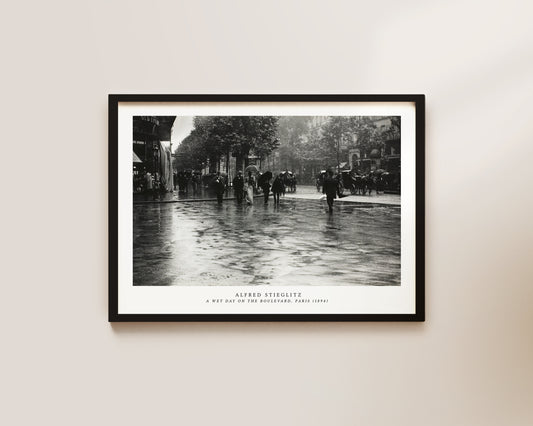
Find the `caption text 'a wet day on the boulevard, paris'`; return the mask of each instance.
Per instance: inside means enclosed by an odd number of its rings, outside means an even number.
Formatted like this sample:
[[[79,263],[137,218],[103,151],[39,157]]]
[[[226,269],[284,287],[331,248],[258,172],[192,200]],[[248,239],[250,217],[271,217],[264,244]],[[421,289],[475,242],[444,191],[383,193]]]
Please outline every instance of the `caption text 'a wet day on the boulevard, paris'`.
[[[396,116],[133,116],[133,286],[230,286],[263,285],[280,286],[335,285],[399,286],[401,274],[401,242],[400,177],[401,121]]]

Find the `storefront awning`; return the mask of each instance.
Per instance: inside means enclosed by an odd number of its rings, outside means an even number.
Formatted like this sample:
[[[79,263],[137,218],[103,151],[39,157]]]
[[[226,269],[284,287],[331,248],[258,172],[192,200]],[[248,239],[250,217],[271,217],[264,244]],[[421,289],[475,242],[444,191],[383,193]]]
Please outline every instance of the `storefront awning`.
[[[133,150],[133,163],[142,163],[142,161]]]

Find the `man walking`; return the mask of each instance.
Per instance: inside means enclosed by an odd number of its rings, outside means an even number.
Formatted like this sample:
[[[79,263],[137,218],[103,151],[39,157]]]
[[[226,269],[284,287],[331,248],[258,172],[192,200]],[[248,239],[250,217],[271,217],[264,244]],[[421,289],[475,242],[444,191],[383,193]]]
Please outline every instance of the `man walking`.
[[[244,179],[240,170],[233,180],[233,185],[234,191],[238,204],[241,204],[243,199],[244,185]]]
[[[282,178],[282,174],[280,173],[274,180],[272,186],[272,190],[274,198],[274,203],[279,206],[280,200],[280,194],[282,194],[283,193],[285,189],[284,184]]]
[[[218,174],[214,182],[214,188],[216,193],[218,204],[222,204],[223,200],[223,196],[225,191],[225,184],[223,178],[219,175]]]
[[[333,176],[332,170],[328,170],[327,175],[324,180],[323,185],[323,193],[326,194],[328,207],[331,214],[333,211],[333,202],[336,197],[338,188],[338,181]]]
[[[267,205],[268,203],[270,191],[270,184],[269,179],[265,178],[261,181],[261,187],[263,191],[264,197],[264,204]]]

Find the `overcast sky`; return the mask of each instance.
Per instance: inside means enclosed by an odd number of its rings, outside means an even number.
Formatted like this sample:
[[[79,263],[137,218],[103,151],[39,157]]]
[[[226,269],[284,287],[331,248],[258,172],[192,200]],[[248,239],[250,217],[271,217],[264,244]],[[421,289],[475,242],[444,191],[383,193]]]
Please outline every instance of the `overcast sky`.
[[[180,143],[188,136],[193,128],[193,116],[177,116],[172,129],[172,133],[171,138],[173,151],[175,151]]]

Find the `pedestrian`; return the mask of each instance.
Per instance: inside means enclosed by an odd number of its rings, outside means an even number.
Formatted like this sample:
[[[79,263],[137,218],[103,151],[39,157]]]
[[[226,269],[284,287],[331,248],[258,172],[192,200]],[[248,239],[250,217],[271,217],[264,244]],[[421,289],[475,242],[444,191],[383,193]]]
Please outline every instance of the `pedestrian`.
[[[148,197],[153,191],[153,180],[152,176],[149,172],[147,170],[144,176],[144,185],[145,193]]]
[[[269,179],[265,178],[263,178],[261,182],[261,187],[263,191],[264,197],[264,204],[267,205],[268,203],[270,192],[270,184]]]
[[[272,186],[272,190],[274,198],[274,203],[279,205],[280,201],[280,196],[284,191],[285,189],[283,181],[283,177],[281,173],[274,179]]]
[[[246,200],[249,205],[253,205],[254,187],[255,180],[254,179],[252,175],[251,171],[248,172],[248,177],[246,180]]]
[[[324,179],[323,184],[323,193],[326,194],[328,207],[331,214],[333,211],[333,202],[337,195],[339,183],[337,179],[334,178],[332,170],[328,170],[327,175]]]
[[[198,174],[194,173],[193,172],[191,179],[193,194],[193,195],[197,195],[200,181]]]
[[[153,187],[152,191],[153,199],[154,200],[158,199],[160,195],[160,177],[158,172],[155,172],[153,178]]]
[[[223,200],[223,196],[225,191],[225,184],[222,178],[217,173],[217,177],[215,178],[214,185],[213,185],[216,193],[218,204],[222,204]]]
[[[233,186],[235,195],[238,203],[241,204],[243,200],[244,190],[244,179],[242,175],[242,171],[239,171],[233,180]]]

